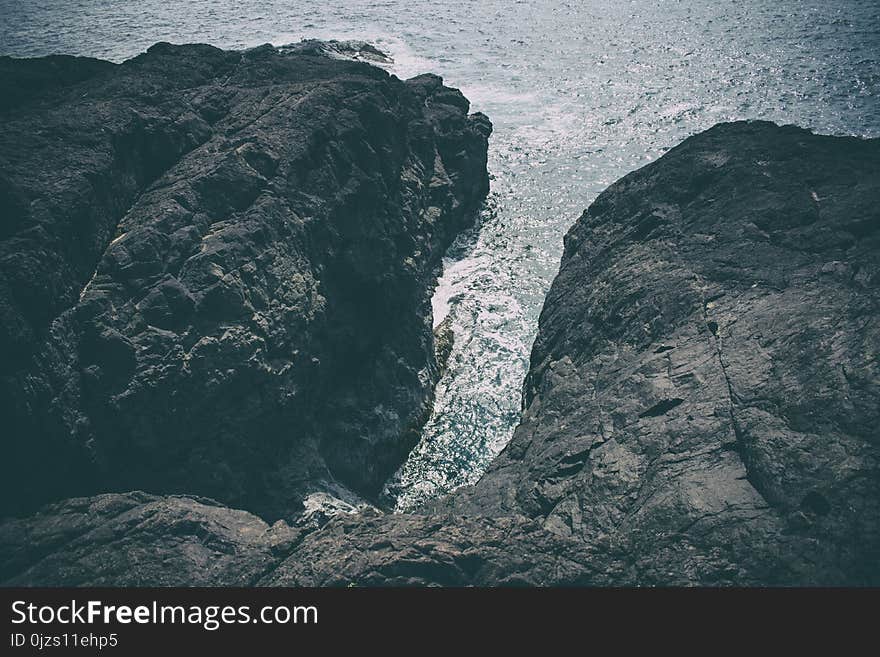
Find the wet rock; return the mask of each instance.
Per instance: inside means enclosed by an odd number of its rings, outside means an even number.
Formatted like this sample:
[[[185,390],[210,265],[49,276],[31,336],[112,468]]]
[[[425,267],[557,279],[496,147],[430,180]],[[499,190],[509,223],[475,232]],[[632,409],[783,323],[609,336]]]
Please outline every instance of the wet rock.
[[[280,46],[279,51],[313,55],[319,55],[341,59],[350,59],[358,61],[365,61],[377,64],[392,64],[393,60],[390,56],[367,42],[355,40],[347,40],[343,41],[331,40],[304,39],[299,42]]]
[[[302,514],[297,520],[296,525],[300,527],[310,527],[318,529],[327,524],[332,518],[343,515],[365,514],[370,515],[381,515],[381,511],[372,505],[361,503],[356,500],[346,501],[323,492],[310,494],[303,502],[304,510]]]
[[[241,586],[253,585],[267,572],[276,567],[295,546],[305,532],[279,521],[271,526],[252,514],[223,507],[210,499],[172,496],[159,497],[140,492],[71,499],[48,507],[26,520],[11,520],[0,525],[0,551],[3,555],[0,579],[7,585],[98,586],[139,586],[212,585],[219,582]]]

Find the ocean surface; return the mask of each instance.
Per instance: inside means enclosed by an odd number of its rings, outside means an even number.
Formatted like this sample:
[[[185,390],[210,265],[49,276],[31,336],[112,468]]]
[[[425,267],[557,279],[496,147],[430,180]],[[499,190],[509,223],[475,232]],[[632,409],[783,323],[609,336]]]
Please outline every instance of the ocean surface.
[[[654,159],[686,137],[721,121],[754,118],[797,124],[821,133],[880,136],[880,3],[876,0],[744,0],[739,2],[620,0],[573,1],[311,0],[180,0],[0,0],[0,54],[31,56],[59,53],[86,55],[120,61],[140,53],[156,41],[205,42],[231,49],[270,43],[280,45],[308,38],[367,40],[395,58],[390,70],[402,78],[433,71],[471,98],[473,109],[487,113],[496,127],[490,145],[491,195],[475,229],[462,236],[449,252],[434,300],[435,324],[450,315],[456,338],[447,373],[438,386],[435,409],[419,445],[386,488],[400,511],[465,484],[474,483],[511,436],[520,412],[520,391],[545,292],[558,268],[563,235],[584,209],[612,181]]]

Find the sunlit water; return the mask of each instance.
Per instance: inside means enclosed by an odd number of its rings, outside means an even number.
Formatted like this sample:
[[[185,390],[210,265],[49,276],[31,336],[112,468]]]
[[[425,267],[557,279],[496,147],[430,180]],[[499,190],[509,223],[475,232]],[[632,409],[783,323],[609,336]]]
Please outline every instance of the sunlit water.
[[[396,59],[391,71],[402,77],[433,70],[458,87],[495,123],[490,152],[492,191],[478,228],[463,236],[449,253],[435,300],[435,319],[451,314],[456,343],[422,442],[387,488],[401,510],[476,479],[509,439],[519,416],[521,386],[544,295],[557,269],[564,232],[603,188],[622,175],[654,159],[683,138],[721,121],[755,117],[802,125],[823,133],[880,136],[880,3],[875,0],[699,2],[619,1],[452,2],[409,0],[327,2],[274,0],[169,2],[165,0],[45,0],[38,2],[0,0],[0,53],[20,56],[65,53],[96,56],[118,61],[137,54],[156,41],[209,42],[222,47],[242,48],[269,42],[279,45],[309,37],[370,40]]]

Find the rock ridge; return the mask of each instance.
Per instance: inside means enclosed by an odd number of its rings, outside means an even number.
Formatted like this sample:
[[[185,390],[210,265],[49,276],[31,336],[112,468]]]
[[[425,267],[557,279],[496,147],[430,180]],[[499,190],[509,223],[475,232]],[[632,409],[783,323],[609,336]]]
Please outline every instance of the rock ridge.
[[[880,445],[878,441],[880,324],[880,140],[823,136],[792,126],[745,120],[719,125],[687,139],[662,157],[613,184],[584,212],[566,236],[560,270],[547,296],[523,389],[523,414],[513,439],[479,482],[410,514],[387,514],[354,500],[311,498],[307,516],[269,524],[253,514],[193,496],[123,492],[62,500],[30,516],[0,522],[0,582],[17,585],[176,584],[319,586],[373,585],[458,586],[880,585]],[[483,117],[467,118],[463,99],[429,76],[406,83],[444,98],[440,129],[451,115],[482,135]],[[442,187],[456,157],[438,146],[429,185]],[[353,304],[366,294],[362,288],[347,290],[341,272],[328,280]],[[99,276],[87,287],[111,295],[122,295]],[[376,274],[369,264],[349,263],[361,278]],[[435,365],[432,339],[416,351]],[[111,326],[127,340],[132,324],[115,321]],[[353,309],[335,316],[348,327],[358,314]],[[365,451],[348,464],[370,469]],[[474,199],[486,190],[481,177]]]
[[[437,76],[423,75],[404,82],[366,63],[262,47],[242,52],[160,43],[121,65],[79,58],[0,59],[0,87],[23,90],[5,97],[0,154],[0,198],[7,209],[0,244],[0,389],[7,426],[2,477],[2,513],[24,513],[49,500],[113,490],[200,494],[274,518],[295,515],[308,494],[323,491],[352,501],[374,497],[414,443],[437,377],[428,297],[447,245],[472,221],[489,187],[485,161],[491,122]]]

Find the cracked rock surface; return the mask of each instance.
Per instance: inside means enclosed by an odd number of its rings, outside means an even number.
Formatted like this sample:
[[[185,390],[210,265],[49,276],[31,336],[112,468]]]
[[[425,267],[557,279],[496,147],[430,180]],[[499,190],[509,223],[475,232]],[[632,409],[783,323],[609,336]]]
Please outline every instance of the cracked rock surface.
[[[514,439],[474,490],[458,496],[462,509],[495,508],[495,513],[518,512],[540,520],[548,532],[602,548],[600,571],[613,572],[612,584],[863,583],[880,581],[880,373],[877,360],[880,349],[880,141],[816,136],[797,128],[756,122],[719,125],[684,142],[656,162],[623,178],[601,195],[567,234],[561,269],[547,297],[524,391],[524,414]]]
[[[682,143],[656,162],[621,179],[600,196],[567,234],[561,269],[547,297],[524,389],[524,413],[513,439],[479,483],[429,507],[423,516],[341,520],[310,536],[267,580],[273,583],[342,584],[343,580],[424,584],[764,585],[880,583],[880,376],[877,359],[880,352],[880,141],[817,136],[796,127],[746,122],[719,125]]]
[[[561,269],[547,297],[525,385],[523,418],[512,440],[479,483],[408,515],[338,512],[321,525],[269,527],[258,518],[189,498],[143,498],[136,493],[112,497],[123,513],[93,514],[89,505],[110,504],[105,497],[65,502],[34,517],[0,524],[0,551],[11,564],[2,576],[12,583],[130,583],[130,574],[93,556],[136,549],[139,522],[102,542],[85,540],[86,532],[120,526],[120,518],[145,515],[153,504],[200,518],[171,536],[184,547],[198,539],[203,548],[145,554],[139,571],[162,582],[163,557],[181,565],[176,581],[204,582],[204,551],[214,549],[217,568],[212,584],[248,582],[270,585],[685,585],[880,584],[880,376],[877,359],[880,348],[880,140],[828,137],[762,122],[722,124],[689,139],[653,163],[615,182],[580,218],[566,237]],[[237,558],[245,562],[241,576],[225,568]]]
[[[0,514],[23,514],[47,501],[108,491],[201,494],[273,519],[295,516],[310,493],[327,493],[355,505],[374,497],[417,440],[438,376],[428,299],[443,253],[457,234],[471,222],[488,189],[486,155],[491,123],[437,76],[425,75],[404,82],[369,64],[264,46],[239,53],[206,46],[159,44],[121,65],[69,56],[24,60],[0,58],[2,132],[0,141],[0,399],[4,424]]]
[[[87,498],[76,498],[45,507],[37,514],[22,520],[8,520],[0,533],[0,551],[3,555],[1,577],[6,585],[26,585],[38,582],[60,586],[210,586],[214,585],[247,586],[255,584],[267,571],[271,571],[301,538],[303,531],[280,521],[271,526],[249,513],[224,507],[209,499],[171,496],[155,496],[140,492],[123,494],[105,494]]]

